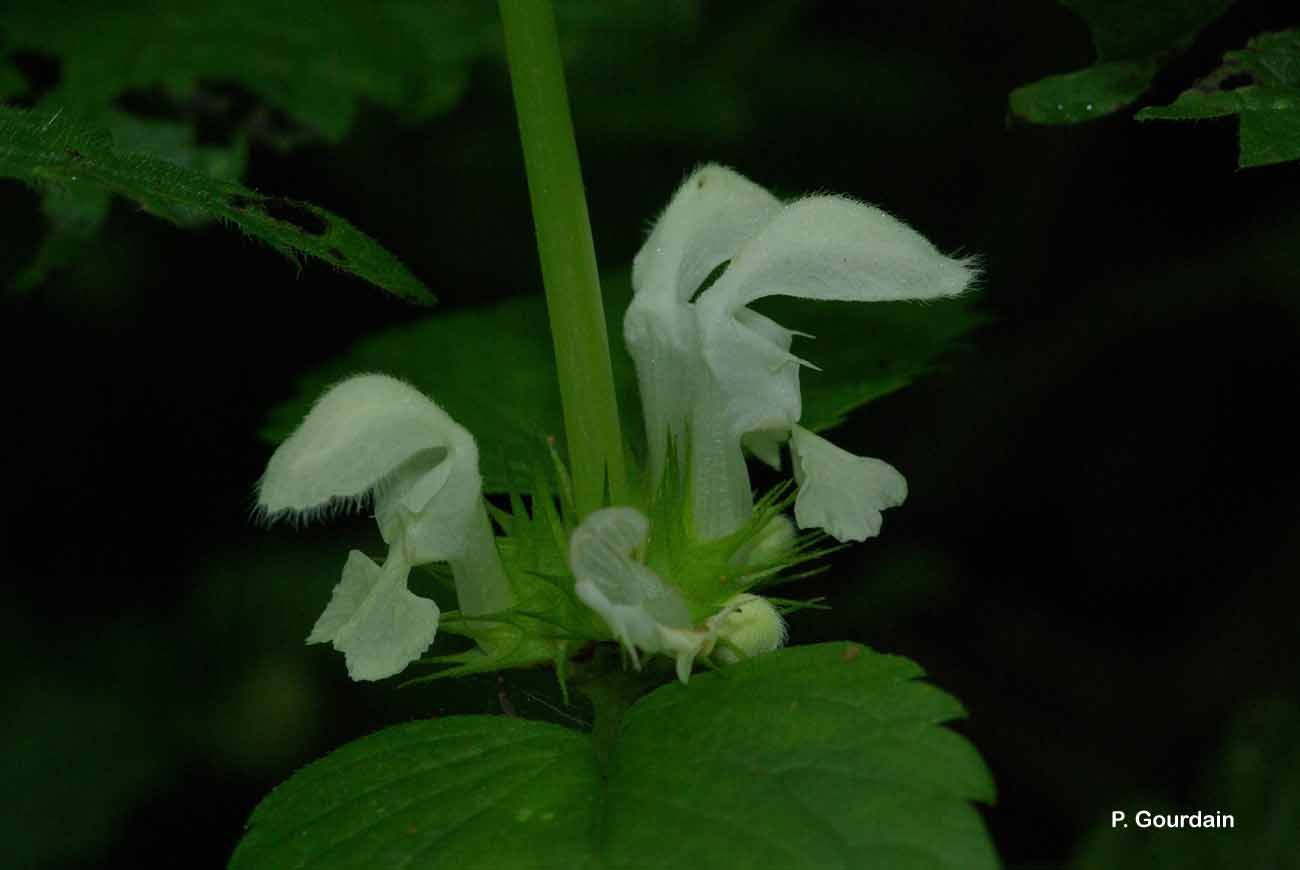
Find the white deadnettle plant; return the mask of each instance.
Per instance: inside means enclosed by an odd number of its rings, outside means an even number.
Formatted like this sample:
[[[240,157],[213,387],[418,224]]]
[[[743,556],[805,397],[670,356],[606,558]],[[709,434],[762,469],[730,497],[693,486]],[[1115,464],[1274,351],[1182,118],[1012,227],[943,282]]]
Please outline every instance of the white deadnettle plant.
[[[908,490],[900,473],[880,460],[852,455],[800,426],[799,359],[789,351],[796,334],[747,306],[772,294],[838,302],[929,299],[961,293],[974,277],[969,263],[943,256],[922,236],[878,209],[837,196],[814,196],[785,203],[729,169],[709,165],[693,173],[676,193],[633,263],[634,298],[625,316],[625,338],[637,368],[649,447],[650,482],[655,490],[669,469],[686,477],[659,491],[687,494],[696,546],[709,550],[725,572],[750,577],[798,556],[793,524],[766,509],[757,517],[745,459],[746,450],[778,469],[788,441],[798,488],[793,511],[799,527],[820,529],[841,541],[860,541],[879,533],[882,510],[902,503]],[[345,655],[352,678],[371,681],[396,674],[424,653],[434,640],[440,615],[437,605],[408,591],[410,568],[440,560],[450,564],[461,614],[510,622],[514,598],[482,497],[474,438],[424,395],[392,377],[363,374],[329,390],[271,458],[260,488],[260,509],[270,518],[306,518],[359,505],[373,494],[374,514],[389,551],[381,567],[358,551],[351,552],[331,600],[307,640],[331,643]],[[669,656],[683,682],[699,657],[722,665],[777,649],[785,642],[785,623],[771,602],[751,593],[727,594],[720,575],[692,580],[661,576],[645,562],[651,522],[635,507],[613,506],[591,512],[569,535],[567,556],[575,597],[597,614],[639,667],[639,654]],[[723,540],[753,523],[734,550]],[[532,581],[525,571],[515,571],[519,591]],[[714,283],[701,290],[710,275],[726,263]],[[578,637],[591,628],[568,626]]]
[[[643,401],[652,479],[658,481],[665,471],[670,443],[680,450],[678,468],[688,469],[697,535],[706,540],[722,537],[742,527],[752,516],[753,503],[744,450],[779,470],[782,443],[789,441],[798,491],[794,514],[800,527],[821,529],[840,541],[861,541],[880,532],[881,510],[901,504],[907,493],[904,477],[881,460],[854,456],[800,426],[799,367],[809,364],[789,352],[796,334],[747,306],[772,294],[831,301],[923,300],[960,294],[974,277],[970,262],[946,257],[917,232],[879,209],[839,196],[811,196],[784,204],[764,189],[723,166],[709,165],[694,172],[675,194],[633,262],[634,297],[624,319],[625,339],[636,366]],[[712,284],[700,292],[709,275],[727,263]]]
[[[505,610],[512,602],[510,583],[500,560],[481,493],[477,447],[471,435],[424,395],[404,383],[385,375],[361,375],[344,381],[324,394],[294,433],[274,452],[260,485],[259,508],[272,521],[282,517],[304,519],[361,505],[373,493],[375,517],[389,552],[381,568],[359,551],[352,550],[330,601],[308,637],[308,643],[330,642],[345,655],[350,676],[357,680],[378,680],[398,673],[424,653],[434,640],[440,615],[437,605],[408,591],[408,577],[411,567],[444,560],[451,566],[461,613],[471,617]]]

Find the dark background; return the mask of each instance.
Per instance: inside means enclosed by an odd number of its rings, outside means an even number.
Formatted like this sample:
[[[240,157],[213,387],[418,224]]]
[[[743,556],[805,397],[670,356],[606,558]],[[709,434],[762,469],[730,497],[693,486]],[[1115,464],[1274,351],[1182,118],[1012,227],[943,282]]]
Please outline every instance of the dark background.
[[[785,195],[823,189],[856,195],[904,218],[945,249],[979,253],[987,324],[931,378],[856,413],[835,441],[898,466],[912,485],[908,505],[889,514],[882,537],[842,555],[830,572],[791,592],[826,595],[834,610],[795,616],[794,643],[847,637],[913,658],[970,709],[967,732],[994,768],[1001,799],[986,817],[1008,867],[1059,866],[1075,855],[1085,834],[1140,796],[1188,810],[1234,809],[1205,795],[1205,776],[1242,712],[1297,690],[1296,607],[1300,276],[1300,164],[1236,171],[1234,121],[1140,126],[1125,113],[1076,128],[1029,128],[1007,120],[1005,95],[1016,85],[1091,62],[1087,28],[1051,3],[709,3],[697,30],[650,45],[604,45],[575,52],[570,88],[600,261],[612,269],[629,263],[650,221],[691,166],[718,160]],[[496,684],[487,679],[406,689],[350,683],[335,652],[301,645],[351,542],[372,540],[364,518],[296,533],[251,525],[252,488],[271,450],[255,435],[269,408],[290,396],[296,378],[371,331],[424,315],[314,261],[299,267],[230,229],[179,230],[116,200],[106,234],[34,292],[2,300],[4,538],[0,734],[6,797],[0,836],[22,866],[79,867],[161,865],[222,866],[258,798],[301,764],[382,725],[435,712],[497,709]],[[318,203],[343,215],[395,252],[452,308],[540,290],[527,198],[504,65],[482,62],[457,109],[414,127],[370,106],[341,146],[307,142],[289,153],[254,142],[247,182],[262,191]],[[1296,23],[1243,1],[1162,75],[1150,99],[1163,103],[1254,33]],[[36,192],[0,183],[0,279],[22,267],[43,232]],[[510,676],[523,710],[546,716],[547,675]],[[31,74],[57,79],[56,61]]]

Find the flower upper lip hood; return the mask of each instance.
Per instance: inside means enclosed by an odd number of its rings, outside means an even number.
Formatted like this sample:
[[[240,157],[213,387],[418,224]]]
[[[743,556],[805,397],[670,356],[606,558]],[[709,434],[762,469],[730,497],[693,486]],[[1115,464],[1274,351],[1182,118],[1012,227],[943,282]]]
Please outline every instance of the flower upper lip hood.
[[[351,377],[325,393],[295,432],[281,444],[269,462],[259,488],[259,508],[270,520],[286,517],[309,519],[334,509],[356,508],[373,492],[376,518],[389,553],[381,569],[360,552],[352,551],[329,604],[308,638],[309,642],[330,641],[346,655],[350,674],[356,679],[378,679],[398,673],[428,648],[435,636],[440,614],[434,602],[410,594],[406,582],[411,566],[446,560],[453,571],[460,610],[471,617],[509,608],[512,598],[509,581],[500,561],[482,497],[477,447],[472,436],[434,403],[406,383],[381,374]]]
[[[850,455],[798,425],[802,410],[798,368],[809,364],[790,352],[796,334],[747,306],[773,294],[828,301],[881,301],[937,298],[961,293],[975,277],[971,262],[944,256],[919,233],[879,209],[839,196],[812,196],[785,203],[730,169],[711,164],[694,172],[678,189],[633,263],[634,297],[624,320],[625,339],[636,366],[645,414],[652,476],[657,481],[665,471],[670,442],[682,451],[680,467],[689,468],[696,530],[703,539],[719,538],[739,528],[752,515],[753,503],[743,449],[779,468],[781,443],[790,440],[799,488],[795,516],[801,526],[820,528],[840,540],[862,540],[879,532],[881,509],[900,504],[907,493],[904,479],[884,462]],[[699,292],[707,277],[725,263],[714,283]]]

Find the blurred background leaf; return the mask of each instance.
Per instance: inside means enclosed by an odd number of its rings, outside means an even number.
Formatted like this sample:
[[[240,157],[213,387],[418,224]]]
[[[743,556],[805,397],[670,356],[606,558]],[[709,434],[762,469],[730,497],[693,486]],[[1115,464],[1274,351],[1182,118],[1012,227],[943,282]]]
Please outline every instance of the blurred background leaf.
[[[803,404],[801,424],[818,432],[839,425],[853,410],[907,386],[959,350],[959,342],[984,319],[977,309],[978,295],[922,303],[823,304],[779,298],[756,306],[784,326],[807,333],[812,339],[796,339],[795,353],[818,367],[799,372]]]
[[[1300,159],[1300,29],[1257,35],[1242,50],[1226,53],[1221,66],[1168,105],[1148,107],[1137,113],[1137,120],[1194,120],[1235,115],[1240,117],[1239,137],[1240,147],[1239,165],[1243,168]]]
[[[1148,90],[1161,66],[1186,49],[1199,31],[1211,23],[1230,6],[1234,0],[1155,0],[1136,4],[1122,0],[1059,0],[1087,23],[1096,51],[1096,63],[1083,70],[1051,76],[1015,89],[1010,96],[1011,113],[1025,120],[1041,124],[1069,124],[1096,119],[1130,105]]]

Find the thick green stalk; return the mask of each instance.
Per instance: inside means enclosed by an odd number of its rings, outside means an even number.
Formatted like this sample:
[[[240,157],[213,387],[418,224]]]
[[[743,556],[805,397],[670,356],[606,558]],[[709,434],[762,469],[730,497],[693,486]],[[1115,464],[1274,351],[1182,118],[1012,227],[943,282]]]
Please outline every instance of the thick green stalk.
[[[499,0],[557,364],[576,508],[581,517],[603,504],[606,486],[614,503],[626,500],[626,470],[596,259],[566,91],[555,21],[550,0]]]

